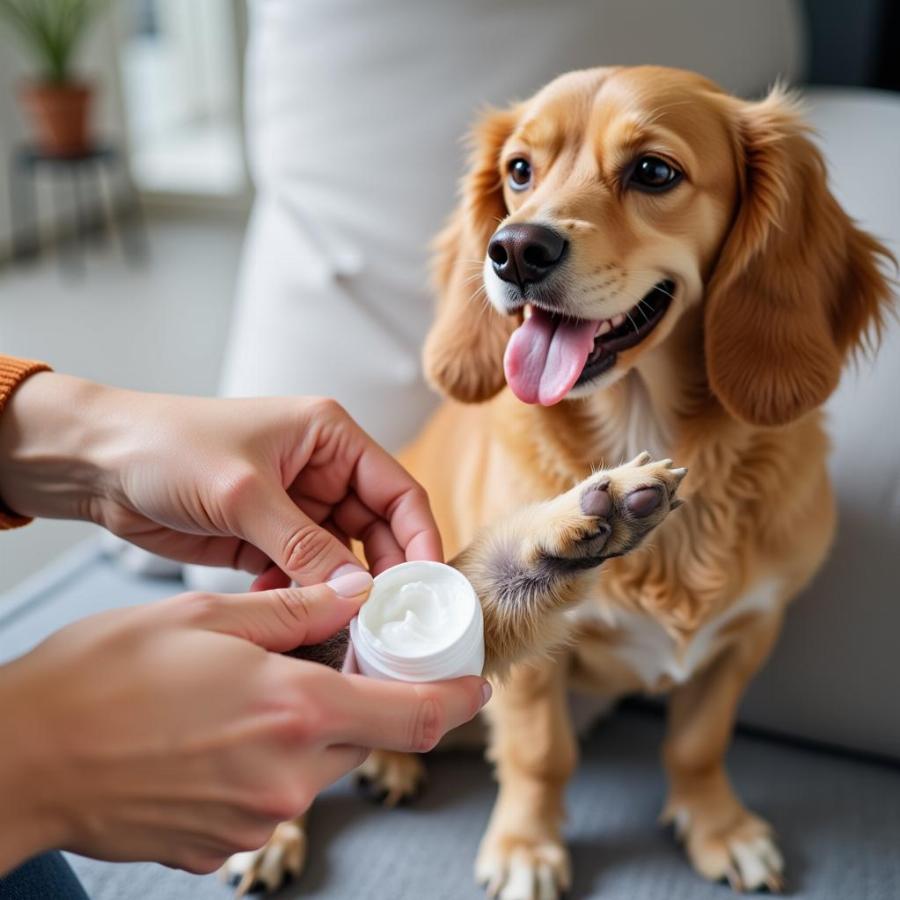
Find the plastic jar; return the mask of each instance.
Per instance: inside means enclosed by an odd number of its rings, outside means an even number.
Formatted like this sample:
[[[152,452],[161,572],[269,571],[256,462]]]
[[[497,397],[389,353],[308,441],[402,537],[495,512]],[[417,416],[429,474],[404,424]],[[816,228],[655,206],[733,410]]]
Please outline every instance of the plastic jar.
[[[351,667],[370,677],[411,682],[437,681],[468,675],[480,675],[484,665],[483,617],[480,602],[470,582],[457,570],[444,564],[425,561],[414,561],[400,564],[378,575],[369,597],[357,617],[350,623],[350,636],[353,659]]]

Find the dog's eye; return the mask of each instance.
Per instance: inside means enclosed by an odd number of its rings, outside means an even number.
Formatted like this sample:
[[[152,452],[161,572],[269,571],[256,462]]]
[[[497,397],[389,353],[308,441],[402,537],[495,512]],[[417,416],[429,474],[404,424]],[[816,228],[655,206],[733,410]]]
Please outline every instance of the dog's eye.
[[[532,180],[532,171],[531,164],[525,158],[514,158],[508,165],[508,170],[509,174],[508,181],[510,188],[515,191],[522,191],[528,188]]]
[[[660,157],[650,155],[639,158],[629,178],[628,185],[647,192],[657,192],[666,190],[672,187],[681,180],[682,175],[680,171]]]

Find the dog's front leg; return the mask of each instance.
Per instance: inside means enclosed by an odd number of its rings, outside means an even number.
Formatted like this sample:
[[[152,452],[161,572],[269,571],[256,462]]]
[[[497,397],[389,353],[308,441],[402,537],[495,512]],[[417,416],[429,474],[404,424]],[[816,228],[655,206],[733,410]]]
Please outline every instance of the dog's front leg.
[[[500,786],[498,796],[476,861],[476,876],[492,896],[499,896],[506,900],[554,900],[571,885],[569,855],[560,835],[564,817],[563,792],[577,761],[577,744],[568,714],[565,691],[565,668],[561,661],[551,659],[516,665],[498,688],[488,710],[491,727],[490,754],[495,763]]]
[[[668,730],[662,753],[670,784],[669,797],[661,819],[672,824],[678,837],[683,840],[690,860],[698,873],[715,882],[726,878],[736,891],[752,891],[765,888],[776,893],[783,888],[783,861],[770,826],[764,820],[746,810],[734,792],[725,770],[724,759],[730,742],[738,703],[749,681],[767,657],[780,629],[782,616],[778,613],[763,617],[741,632],[740,643],[731,644],[712,664],[674,691],[670,700]]]
[[[498,798],[476,862],[476,878],[487,886],[489,894],[508,900],[554,900],[570,886],[570,863],[561,835],[564,814],[563,793],[577,760],[577,746],[566,703],[566,642],[571,624],[565,613],[589,593],[595,570],[605,559],[632,551],[676,506],[675,492],[685,470],[672,468],[670,461],[654,463],[644,453],[628,465],[598,473],[557,498],[519,511],[484,531],[454,562],[475,585],[485,614],[486,672],[497,677],[496,693],[487,710],[491,726],[489,752],[495,762],[500,785]]]

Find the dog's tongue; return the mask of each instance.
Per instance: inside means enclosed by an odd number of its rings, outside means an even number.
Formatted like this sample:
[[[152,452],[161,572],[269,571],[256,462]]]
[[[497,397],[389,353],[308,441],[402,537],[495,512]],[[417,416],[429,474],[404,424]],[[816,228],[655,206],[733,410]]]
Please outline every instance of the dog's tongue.
[[[593,345],[598,322],[587,320],[567,320],[556,318],[537,308],[533,308],[532,313],[511,336],[504,355],[504,366],[507,383],[518,399],[529,404],[539,403],[546,406],[556,404],[569,392],[583,370]]]

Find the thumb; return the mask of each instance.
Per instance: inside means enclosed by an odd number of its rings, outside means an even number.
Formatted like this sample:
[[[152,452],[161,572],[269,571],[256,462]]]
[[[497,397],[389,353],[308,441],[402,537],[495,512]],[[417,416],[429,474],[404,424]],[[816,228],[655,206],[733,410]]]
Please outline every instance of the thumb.
[[[366,571],[344,574],[331,583],[300,588],[290,587],[244,594],[217,596],[214,603],[205,603],[196,624],[206,629],[243,638],[270,651],[285,652],[302,645],[319,643],[341,630],[356,615],[371,590],[372,578]]]
[[[243,512],[241,526],[244,538],[263,552],[296,583],[303,585],[318,584],[329,580],[337,570],[349,565],[364,571],[355,555],[334,536],[307,516],[291,499],[280,485],[274,484],[255,497]]]

